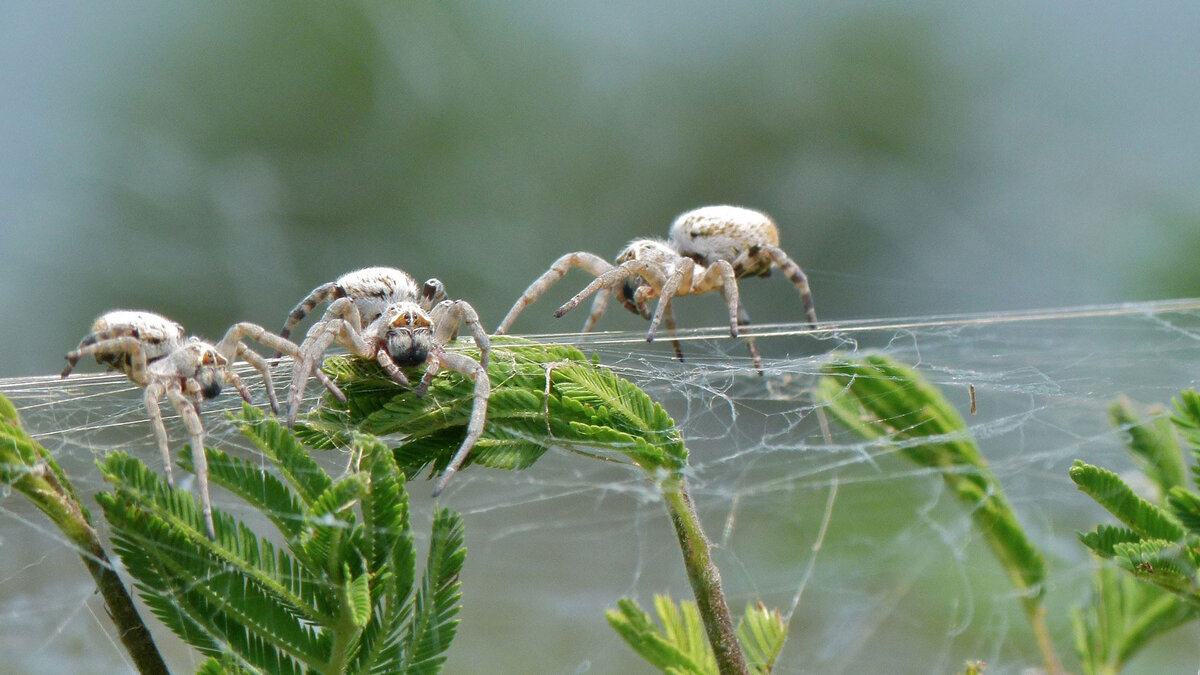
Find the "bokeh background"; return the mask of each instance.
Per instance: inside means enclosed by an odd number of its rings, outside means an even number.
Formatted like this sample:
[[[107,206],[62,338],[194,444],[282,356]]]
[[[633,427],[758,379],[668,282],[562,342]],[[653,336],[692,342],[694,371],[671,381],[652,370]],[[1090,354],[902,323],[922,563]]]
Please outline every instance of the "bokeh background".
[[[771,212],[781,227],[783,245],[808,272],[823,320],[1007,310],[1194,296],[1200,286],[1200,190],[1199,6],[1192,4],[807,2],[317,2],[95,3],[4,0],[0,13],[0,377],[54,373],[96,315],[115,306],[156,310],[211,338],[239,319],[279,328],[289,309],[313,287],[359,266],[383,264],[444,281],[452,295],[470,300],[491,329],[530,281],[566,250],[588,250],[609,258],[631,237],[663,234],[674,215],[701,204],[736,203]],[[476,550],[516,576],[536,556],[562,555],[562,542],[592,539],[596,530],[566,532],[572,522],[629,524],[619,515],[561,516],[547,533],[512,536],[537,518],[500,508],[480,506],[507,482],[493,476],[476,484]],[[804,316],[793,287],[778,276],[743,283],[743,300],[758,322],[799,321]],[[663,530],[656,505],[641,503],[633,561],[639,578],[653,586],[652,568],[673,569],[675,552],[650,547]],[[522,316],[514,333],[572,330],[584,316],[555,320],[550,312],[587,279],[577,272]],[[606,646],[581,649],[567,621],[547,639],[567,663],[598,650],[626,667],[637,662],[601,627]],[[724,307],[712,296],[678,303],[676,315],[684,326],[720,325]],[[472,642],[494,647],[522,606],[509,605],[482,617]],[[41,653],[85,655],[96,645],[65,631]],[[40,534],[29,566],[61,556],[61,546]],[[614,307],[602,328],[644,328],[645,322]],[[510,504],[537,502],[544,487],[522,482]],[[460,672],[486,672],[487,656],[468,651]],[[1103,425],[1103,402],[1089,402],[1088,425]],[[586,611],[612,605],[612,593],[593,593]],[[1083,560],[1066,527],[1061,552]],[[128,392],[125,413],[139,417],[137,393]],[[631,567],[610,572],[619,591]],[[888,536],[886,523],[860,541]],[[947,644],[940,623],[930,644]],[[919,606],[903,616],[921,624]]]
[[[610,257],[631,237],[663,234],[675,214],[698,205],[727,202],[762,208],[777,217],[785,247],[810,274],[821,318],[837,319],[1054,306],[1195,295],[1200,279],[1192,254],[1200,242],[1200,86],[1199,8],[1192,4],[791,2],[425,2],[85,3],[6,0],[0,16],[0,375],[52,373],[98,313],[115,306],[154,309],[211,338],[239,319],[275,327],[308,289],[368,263],[399,266],[420,279],[437,276],[494,327],[526,284],[564,251],[582,249]],[[801,319],[795,292],[779,276],[746,284],[746,302],[756,322]],[[576,329],[583,317],[553,320],[553,304],[585,281],[578,273],[556,294],[528,310],[514,330],[537,332]],[[722,316],[716,296],[680,304],[684,325],[713,325]],[[601,327],[639,328],[640,319],[614,311]]]

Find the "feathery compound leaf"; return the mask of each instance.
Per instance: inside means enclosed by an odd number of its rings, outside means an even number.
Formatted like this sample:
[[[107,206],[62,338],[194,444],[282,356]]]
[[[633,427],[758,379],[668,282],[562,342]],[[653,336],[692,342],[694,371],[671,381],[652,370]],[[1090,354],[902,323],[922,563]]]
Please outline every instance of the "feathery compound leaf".
[[[1141,537],[1130,529],[1101,525],[1095,531],[1079,535],[1082,543],[1091,550],[1102,557],[1111,558],[1115,556],[1115,545],[1140,541]]]
[[[624,455],[650,472],[666,467],[676,472],[686,464],[686,453],[679,432],[667,412],[636,386],[607,369],[586,361],[578,350],[564,345],[543,345],[510,339],[493,342],[488,374],[492,385],[484,432],[463,465],[477,464],[504,469],[526,469],[552,447],[598,449]],[[442,471],[462,442],[474,403],[472,383],[457,373],[439,373],[423,397],[393,383],[375,363],[347,358],[326,360],[325,371],[343,388],[348,400],[344,405],[327,396],[323,406],[304,419],[302,436],[325,447],[350,441],[350,428],[377,435],[404,434],[404,440],[394,448],[398,465],[410,478],[429,466],[433,475]],[[473,357],[478,353],[468,349],[462,352]]]
[[[823,367],[825,374],[817,388],[817,396],[828,404],[831,411],[852,430],[868,438],[891,441],[906,458],[920,465],[938,470],[946,484],[968,508],[979,529],[984,533],[993,552],[1019,587],[1040,596],[1044,570],[1043,558],[1024,532],[1006,499],[998,481],[990,471],[961,416],[939,391],[915,370],[883,356],[871,356],[861,360],[836,360]]]
[[[1183,453],[1171,423],[1159,410],[1149,417],[1139,412],[1128,399],[1120,398],[1109,408],[1113,426],[1127,434],[1126,444],[1130,452],[1138,461],[1144,473],[1158,486],[1160,494],[1164,495],[1173,487],[1184,485],[1186,478]]]
[[[1166,506],[1169,512],[1194,536],[1200,536],[1200,496],[1179,485],[1170,489],[1166,497]]]
[[[687,650],[666,637],[661,629],[654,624],[650,616],[641,610],[635,601],[627,597],[618,601],[618,610],[606,610],[606,617],[610,625],[634,651],[653,666],[664,672],[674,672],[698,675],[708,675],[716,672],[716,665],[709,654],[708,659],[697,662]]]
[[[330,487],[333,481],[328,475],[310,456],[293,434],[274,418],[268,418],[254,406],[244,403],[242,411],[242,431],[278,468],[297,491],[306,504],[310,504]]]
[[[335,482],[316,465],[291,433],[252,409],[243,415],[245,433],[296,489],[250,463],[208,450],[213,478],[263,510],[279,528],[290,551],[284,551],[223,513],[215,512],[217,540],[206,538],[194,498],[167,485],[153,472],[121,452],[111,454],[99,465],[114,489],[97,497],[113,530],[114,545],[151,611],[190,645],[220,660],[204,663],[204,672],[334,673],[365,672],[436,672],[454,635],[460,594],[457,579],[464,553],[461,520],[449,511],[436,513],[429,564],[421,593],[414,599],[413,545],[403,480],[390,450],[375,438],[358,434],[351,438],[362,470]],[[405,656],[411,669],[398,668]]]
[[[424,575],[414,602],[414,609],[405,643],[405,654],[397,670],[407,673],[437,673],[445,659],[445,652],[456,633],[461,587],[458,577],[465,557],[464,539],[461,517],[443,508],[435,511],[431,546]]]
[[[1090,496],[1144,539],[1180,540],[1184,535],[1184,531],[1176,519],[1171,515],[1135,494],[1115,473],[1076,460],[1069,472],[1071,478],[1079,488]]]
[[[784,645],[787,635],[787,625],[782,616],[777,610],[769,610],[761,602],[753,606],[748,606],[737,628],[737,636],[746,653],[748,664],[754,672],[764,675],[769,674]]]
[[[1196,576],[1196,563],[1188,549],[1183,547],[1176,542],[1160,540],[1144,540],[1142,541],[1114,545],[1115,559],[1121,567],[1141,578],[1173,592],[1194,605],[1200,606],[1200,597],[1197,593],[1199,589]]]

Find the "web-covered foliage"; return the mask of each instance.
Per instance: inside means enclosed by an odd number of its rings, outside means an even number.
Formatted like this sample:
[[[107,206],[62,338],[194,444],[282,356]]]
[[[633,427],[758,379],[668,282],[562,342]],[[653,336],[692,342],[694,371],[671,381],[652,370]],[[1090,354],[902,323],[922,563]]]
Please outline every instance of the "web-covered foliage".
[[[218,450],[209,450],[210,478],[268,516],[283,543],[282,548],[225,512],[215,512],[217,539],[209,540],[193,496],[167,486],[161,475],[122,451],[107,455],[100,469],[114,489],[97,496],[113,532],[114,546],[153,614],[186,642],[234,672],[293,673],[437,673],[456,631],[460,594],[458,578],[465,557],[461,518],[443,509],[434,514],[428,558],[419,585],[414,582],[416,557],[403,478],[388,449],[376,440],[360,434],[351,439],[360,469],[335,481],[280,424],[249,405],[242,412],[242,430],[279,474]]]
[[[763,376],[754,371],[743,344],[718,328],[679,332],[686,361],[677,362],[667,338],[646,346],[644,331],[539,337],[576,352],[560,361],[594,358],[659,402],[688,447],[686,476],[733,606],[781,607],[790,631],[774,672],[961,673],[967,660],[984,661],[987,675],[1015,674],[1040,665],[1019,591],[995,556],[971,503],[960,498],[940,469],[915,462],[903,453],[913,445],[897,423],[871,439],[844,425],[815,393],[833,352],[852,360],[878,354],[909,366],[938,390],[966,427],[946,440],[973,442],[1043,565],[1040,596],[1051,636],[1069,672],[1088,672],[1072,647],[1077,640],[1073,609],[1089,627],[1078,640],[1104,635],[1114,654],[1136,631],[1155,630],[1159,636],[1125,661],[1124,674],[1193,673],[1200,667],[1199,631],[1157,603],[1175,597],[1094,556],[1075,534],[1106,522],[1126,528],[1073,484],[1068,474],[1075,458],[1116,473],[1140,497],[1157,506],[1159,477],[1127,451],[1132,425],[1110,423],[1110,407],[1119,395],[1144,405],[1165,404],[1200,381],[1200,303],[1188,301],[1027,313],[937,317],[828,324],[829,332],[810,334],[804,326],[763,325],[750,328],[766,361]],[[494,458],[481,453],[438,499],[464,514],[472,552],[464,570],[462,622],[446,667],[451,672],[522,672],[533,644],[544,672],[636,672],[647,667],[601,617],[628,596],[653,613],[652,596],[690,597],[655,482],[623,454],[567,441],[575,431],[540,427],[536,439],[500,414],[487,442],[497,442]],[[15,496],[1,500],[0,633],[31,648],[6,650],[14,672],[123,668],[76,556],[61,556],[65,542]],[[117,376],[83,374],[68,379],[34,378],[1,382],[33,435],[64,465],[86,505],[105,488],[92,467],[96,459],[123,450],[162,474],[137,388]],[[255,463],[258,452],[225,413],[239,411],[235,396],[205,405],[204,422],[212,448]],[[429,483],[410,482],[412,529],[419,549],[433,526]],[[213,494],[218,510],[252,520],[241,498],[220,487]],[[354,459],[346,452],[321,451],[312,458],[334,478]],[[429,436],[455,447],[462,419],[444,424],[431,417]],[[545,393],[548,369],[530,366],[522,387]],[[434,384],[470,396],[464,377],[443,371]],[[168,651],[173,668],[189,673],[201,664]],[[413,441],[380,427],[383,442],[392,449]],[[168,417],[173,449],[183,445],[181,423]],[[427,463],[400,468],[415,475],[438,469],[434,455]],[[669,436],[645,436],[648,446],[670,447]],[[1135,420],[1171,423],[1138,407]],[[1160,472],[1191,481],[1186,465]],[[256,403],[263,400],[258,380],[246,373]],[[576,453],[596,453],[618,461],[586,461]],[[287,362],[274,364],[278,381],[288,379]],[[1144,623],[1121,624],[1115,617],[1146,616]],[[508,428],[519,430],[503,446],[499,436]],[[304,432],[337,433],[331,423]],[[379,391],[380,398],[393,402],[395,390]],[[981,475],[964,464],[964,479]]]

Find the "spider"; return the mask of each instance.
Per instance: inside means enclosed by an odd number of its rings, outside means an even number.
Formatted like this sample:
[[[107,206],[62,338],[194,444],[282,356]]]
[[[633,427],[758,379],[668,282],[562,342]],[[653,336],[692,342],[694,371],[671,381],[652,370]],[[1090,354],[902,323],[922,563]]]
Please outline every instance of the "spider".
[[[421,286],[407,273],[394,268],[370,267],[351,272],[316,288],[292,310],[280,334],[288,337],[292,328],[321,302],[331,301],[323,317],[310,328],[297,356],[289,397],[288,424],[294,425],[308,375],[312,372],[320,373],[318,366],[326,350],[335,343],[349,350],[355,357],[378,362],[395,382],[407,387],[410,383],[401,368],[427,364],[425,373],[415,392],[422,396],[442,366],[474,380],[474,402],[465,439],[443,473],[433,492],[435,498],[459,469],[482,433],[490,391],[488,374],[489,340],[472,305],[462,300],[448,300],[443,285],[437,279],[430,279]],[[464,322],[481,353],[478,362],[466,356],[445,350],[445,345],[454,338]],[[344,402],[344,395],[331,389]]]
[[[720,290],[728,305],[731,336],[737,337],[739,326],[749,325],[749,316],[739,304],[737,279],[748,276],[769,276],[772,266],[780,268],[799,289],[809,325],[815,329],[817,320],[807,278],[802,270],[779,246],[778,230],[771,218],[762,212],[740,207],[723,205],[701,207],[678,216],[670,228],[668,240],[638,239],[630,242],[618,255],[614,265],[591,253],[580,251],[564,255],[528,287],[510,310],[495,333],[504,335],[523,309],[538,298],[573,267],[580,267],[597,277],[591,283],[557,310],[554,315],[559,318],[591,296],[596,295],[582,332],[590,331],[603,314],[613,289],[619,289],[619,299],[627,309],[651,321],[646,341],[653,341],[660,323],[665,319],[668,330],[673,334],[675,325],[671,305],[674,297]],[[761,360],[752,340],[747,341],[756,367],[761,371]],[[658,302],[652,315],[649,309],[648,301],[657,297]],[[675,342],[676,355],[681,358],[681,351]]]
[[[252,323],[237,323],[215,346],[196,337],[186,337],[182,325],[160,315],[144,311],[114,310],[101,315],[94,322],[90,333],[83,338],[76,349],[65,355],[68,364],[60,375],[66,379],[81,358],[92,355],[99,364],[123,373],[133,382],[145,388],[144,403],[154,429],[169,485],[174,486],[167,433],[162,418],[159,400],[165,395],[182,419],[190,435],[205,527],[210,540],[215,538],[202,426],[199,416],[200,402],[218,396],[225,384],[232,384],[248,403],[251,399],[246,386],[230,366],[239,357],[260,372],[272,411],[278,411],[278,402],[266,361],[241,341],[247,337],[273,348],[295,355],[299,353],[295,344]]]

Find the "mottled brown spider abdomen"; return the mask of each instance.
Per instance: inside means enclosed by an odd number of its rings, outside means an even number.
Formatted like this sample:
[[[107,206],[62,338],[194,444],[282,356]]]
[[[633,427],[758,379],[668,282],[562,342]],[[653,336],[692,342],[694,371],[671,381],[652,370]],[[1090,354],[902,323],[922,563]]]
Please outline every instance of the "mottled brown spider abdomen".
[[[763,253],[766,247],[779,247],[778,229],[770,217],[759,211],[736,206],[718,205],[698,208],[678,216],[670,228],[669,237],[673,248],[680,254],[707,266],[718,260],[728,261],[733,266],[736,276],[762,276],[768,273],[772,263],[771,258]]]

